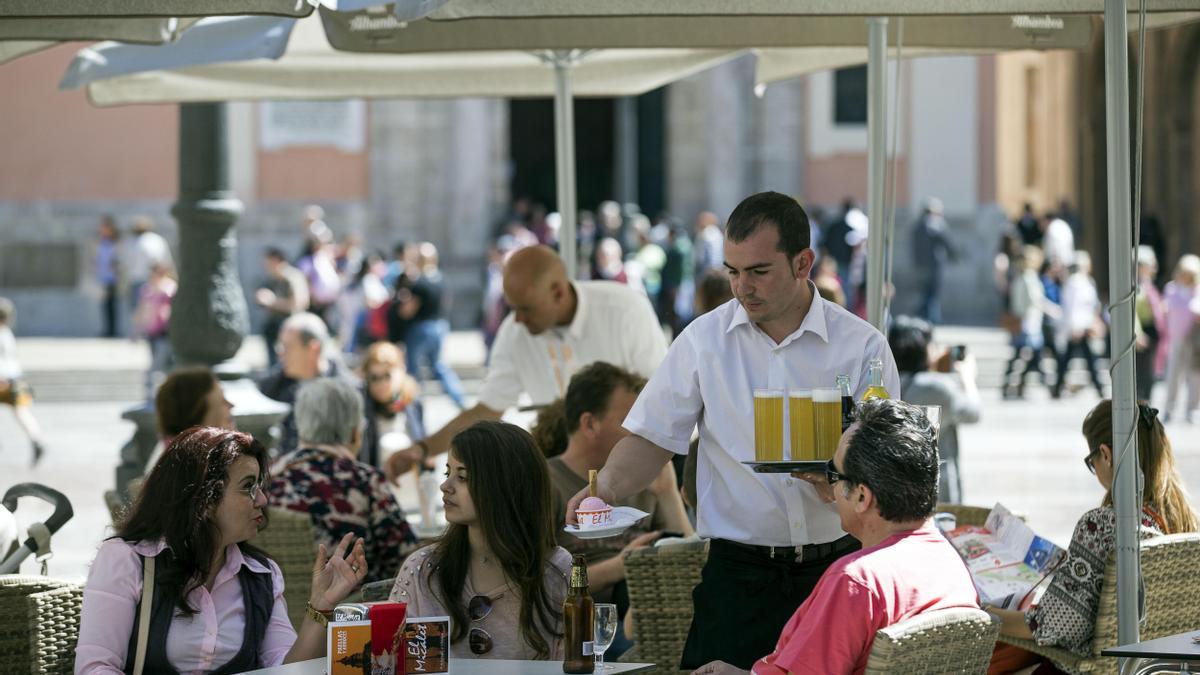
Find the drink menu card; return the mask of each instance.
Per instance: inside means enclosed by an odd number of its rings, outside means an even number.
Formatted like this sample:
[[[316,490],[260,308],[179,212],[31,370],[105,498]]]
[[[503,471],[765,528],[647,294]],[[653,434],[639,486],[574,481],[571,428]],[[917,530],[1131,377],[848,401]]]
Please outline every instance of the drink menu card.
[[[982,600],[986,604],[1008,609],[1023,609],[1035,600],[1030,592],[1065,559],[1066,552],[1051,542],[1039,536],[1021,520],[998,503],[989,514],[984,527],[963,526],[947,532],[946,536],[965,561]]]

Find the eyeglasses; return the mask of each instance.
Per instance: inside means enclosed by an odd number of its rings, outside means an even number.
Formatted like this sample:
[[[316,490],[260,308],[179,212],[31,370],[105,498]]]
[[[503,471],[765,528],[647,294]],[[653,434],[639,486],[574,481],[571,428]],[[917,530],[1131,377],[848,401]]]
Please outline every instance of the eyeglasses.
[[[840,481],[847,481],[853,483],[858,483],[859,481],[842,472],[838,471],[835,466],[832,459],[827,461],[824,471],[827,481],[831,486]]]
[[[481,655],[489,653],[494,645],[492,637],[484,628],[474,627],[468,632],[468,643],[472,654]],[[480,622],[490,615],[493,608],[493,601],[489,596],[477,595],[470,599],[468,606],[468,614],[472,622]]]
[[[368,383],[373,384],[375,383],[389,381],[391,378],[391,373],[390,372],[386,373],[380,373],[368,374],[367,379]]]
[[[264,487],[262,482],[257,482],[245,488],[239,488],[239,491],[248,496],[253,501],[257,501],[258,497],[264,494]]]
[[[1096,473],[1095,462],[1098,453],[1094,451],[1086,456],[1083,461],[1088,470],[1094,475]]]

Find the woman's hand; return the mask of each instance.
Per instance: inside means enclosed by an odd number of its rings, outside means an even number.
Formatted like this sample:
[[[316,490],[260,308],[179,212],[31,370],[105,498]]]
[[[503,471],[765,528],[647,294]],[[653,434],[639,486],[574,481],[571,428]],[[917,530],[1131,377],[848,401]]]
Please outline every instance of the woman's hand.
[[[332,556],[327,557],[327,550],[324,544],[320,545],[313,571],[313,578],[310,602],[315,609],[322,612],[329,612],[366,578],[367,568],[363,539],[347,533],[334,549]],[[346,552],[353,541],[353,547],[347,557]]]

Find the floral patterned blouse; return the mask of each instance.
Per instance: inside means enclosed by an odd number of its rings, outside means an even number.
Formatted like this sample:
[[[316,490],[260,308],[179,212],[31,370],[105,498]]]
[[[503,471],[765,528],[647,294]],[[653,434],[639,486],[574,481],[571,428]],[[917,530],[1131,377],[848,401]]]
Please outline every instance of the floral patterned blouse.
[[[1062,647],[1082,656],[1090,654],[1102,583],[1108,561],[1115,548],[1116,515],[1112,507],[1099,507],[1084,514],[1075,527],[1065,560],[1055,572],[1047,589],[1038,604],[1026,613],[1025,620],[1039,645]],[[1147,506],[1141,513],[1139,534],[1143,539],[1163,534],[1152,511]]]
[[[393,578],[397,574],[404,556],[416,548],[416,539],[398,503],[388,488],[382,471],[366,464],[319,449],[303,448],[280,457],[272,470],[273,480],[268,490],[270,505],[310,514],[314,526],[317,543],[325,543],[330,550],[347,532],[363,538],[368,566],[367,582]]]

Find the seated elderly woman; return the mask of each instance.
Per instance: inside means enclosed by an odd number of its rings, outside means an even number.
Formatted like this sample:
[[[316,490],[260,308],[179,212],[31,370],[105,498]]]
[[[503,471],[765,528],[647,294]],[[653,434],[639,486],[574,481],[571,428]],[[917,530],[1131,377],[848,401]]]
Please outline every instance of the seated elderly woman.
[[[157,428],[160,440],[147,463],[147,471],[153,468],[167,445],[180,433],[194,426],[206,426],[232,430],[236,428],[232,413],[233,406],[226,398],[221,384],[215,374],[207,367],[190,367],[172,371],[160,385],[155,396],[154,404]]]
[[[363,427],[362,394],[349,382],[335,378],[319,378],[305,383],[299,390],[294,409],[300,448],[281,457],[272,468],[273,479],[268,489],[270,504],[311,515],[317,542],[330,543],[350,533],[364,539],[367,559],[371,568],[370,580],[388,579],[395,575],[406,552],[415,547],[416,540],[401,508],[389,489],[383,471],[357,460]]]
[[[1111,400],[1102,400],[1085,418],[1082,429],[1089,451],[1083,461],[1106,491],[1102,505],[1085,513],[1077,523],[1068,550],[1068,558],[1054,574],[1049,586],[1037,605],[1025,611],[984,608],[1002,619],[1001,634],[1038,641],[1041,645],[1062,647],[1083,656],[1090,653],[1105,567],[1115,548],[1116,515],[1113,508],[1112,491],[1114,460]],[[1140,535],[1144,538],[1157,535],[1197,531],[1198,521],[1175,465],[1170,443],[1155,409],[1140,403],[1137,418],[1138,458],[1144,477],[1144,497],[1140,522]],[[1009,672],[1037,663],[1042,658],[1014,647],[998,647],[990,672]]]
[[[117,526],[117,535],[101,544],[85,587],[75,666],[76,674],[139,672],[233,673],[323,656],[325,651],[327,614],[361,582],[368,572],[362,543],[347,534],[330,553],[323,544],[318,551],[308,611],[297,636],[288,618],[282,573],[274,561],[249,543],[266,524],[266,498],[262,488],[267,457],[264,447],[247,434],[199,426],[176,437],[147,479],[131,511]]]

